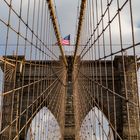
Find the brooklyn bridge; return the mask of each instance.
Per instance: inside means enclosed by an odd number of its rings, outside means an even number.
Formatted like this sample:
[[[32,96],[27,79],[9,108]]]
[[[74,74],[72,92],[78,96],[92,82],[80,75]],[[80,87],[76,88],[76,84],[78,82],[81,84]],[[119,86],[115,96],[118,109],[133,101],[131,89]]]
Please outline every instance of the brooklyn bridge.
[[[139,71],[140,63],[140,19],[138,15],[140,3],[139,0],[77,0],[77,13],[70,11],[72,16],[76,18],[74,43],[70,43],[70,37],[68,41],[62,37],[60,16],[58,13],[59,9],[57,6],[61,1],[57,2],[52,0],[0,0],[0,92],[0,140],[140,140],[140,91],[139,87],[140,75]]]

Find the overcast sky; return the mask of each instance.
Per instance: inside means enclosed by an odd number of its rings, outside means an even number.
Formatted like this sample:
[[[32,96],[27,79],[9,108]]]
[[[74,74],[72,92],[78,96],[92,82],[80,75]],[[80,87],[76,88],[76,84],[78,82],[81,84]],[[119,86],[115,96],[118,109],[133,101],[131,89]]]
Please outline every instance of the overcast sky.
[[[74,42],[75,33],[75,29],[76,21],[77,13],[78,1],[80,0],[55,0],[56,5],[57,9],[57,13],[59,20],[60,27],[61,29],[62,37],[64,37],[69,34],[71,34],[71,41]]]
[[[76,32],[75,32],[77,13],[78,0],[55,0],[57,13],[58,18],[61,30],[61,34],[63,38],[64,37],[71,33],[71,42],[74,43],[74,39]],[[134,29],[135,32],[136,42],[140,42],[140,0],[132,0],[133,8]],[[128,9],[127,5],[123,13],[122,11],[121,17],[123,34],[123,39],[125,42],[123,43],[125,43],[129,42],[131,37],[130,32],[130,19],[128,16]],[[8,17],[8,11],[6,6],[3,0],[1,0],[0,5],[0,18],[4,19],[6,21]],[[0,43],[6,42],[5,41],[4,34],[7,33],[3,30],[4,26],[1,22],[0,24]],[[117,38],[118,34],[117,27],[116,29],[117,24],[114,24],[112,29],[113,31],[112,37],[114,42],[117,42]],[[13,0],[13,3],[15,3],[15,7],[13,4],[14,9],[17,7],[18,10],[19,0]],[[112,10],[111,11],[112,16],[117,9],[113,4],[110,10]],[[11,18],[13,22],[10,23],[15,27],[16,26],[18,22],[15,21],[18,21],[13,19],[16,17],[13,17]],[[15,38],[14,34],[11,34],[10,38],[12,41],[12,43],[15,42]],[[139,54],[140,54],[140,46],[137,46],[136,49],[136,53]],[[29,0],[24,0],[25,7],[27,7],[27,1]],[[126,0],[120,0],[120,3],[122,3]],[[2,48],[1,47],[0,53],[2,52]],[[114,0],[115,2],[117,1],[115,0]],[[105,4],[104,4],[105,6],[107,5]],[[5,29],[7,29],[6,26]],[[0,75],[1,76],[1,73]]]
[[[61,30],[62,37],[64,37],[69,34],[71,34],[71,39],[72,45],[74,42],[75,34],[76,34],[75,30],[77,18],[77,9],[79,0],[54,0],[56,4],[57,9],[57,13]],[[130,17],[129,2],[125,5],[125,6],[121,12],[121,22],[122,32],[123,44],[128,44],[132,44],[131,23]],[[139,11],[140,4],[140,0],[133,0],[132,3],[133,16],[134,26],[135,42],[138,43],[140,39],[140,15],[139,17],[140,9]],[[118,16],[111,25],[112,33],[112,43],[115,44],[119,42],[120,42],[119,35],[119,31]],[[117,10],[117,2],[118,1],[114,0],[111,5],[110,8],[110,14],[111,18],[116,14]],[[137,45],[136,50],[137,55],[140,55],[140,46],[138,46]],[[103,6],[105,10],[107,4],[107,0],[103,0]],[[109,39],[108,35],[105,35],[106,44],[109,44]],[[120,44],[119,46],[115,46],[113,49],[114,52],[120,49]],[[125,1],[126,0],[119,0],[120,4],[120,8],[122,6]],[[105,25],[108,24],[108,19],[106,18],[107,16],[103,19],[105,20]],[[131,54],[132,50],[128,50],[128,54]],[[109,46],[106,46],[107,51],[108,53],[109,47]],[[123,48],[128,47],[128,45],[126,46],[124,45]],[[99,13],[100,15],[100,11],[99,9]],[[100,3],[99,1],[98,5]],[[93,10],[94,12],[94,9]],[[100,16],[99,17],[100,19]]]

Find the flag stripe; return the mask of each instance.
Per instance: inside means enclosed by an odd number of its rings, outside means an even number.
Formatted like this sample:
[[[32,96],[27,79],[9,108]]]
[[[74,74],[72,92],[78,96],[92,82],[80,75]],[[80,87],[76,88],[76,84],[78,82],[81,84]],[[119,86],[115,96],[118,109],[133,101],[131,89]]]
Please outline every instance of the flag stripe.
[[[64,45],[70,45],[70,35],[67,36],[61,40],[61,44]]]

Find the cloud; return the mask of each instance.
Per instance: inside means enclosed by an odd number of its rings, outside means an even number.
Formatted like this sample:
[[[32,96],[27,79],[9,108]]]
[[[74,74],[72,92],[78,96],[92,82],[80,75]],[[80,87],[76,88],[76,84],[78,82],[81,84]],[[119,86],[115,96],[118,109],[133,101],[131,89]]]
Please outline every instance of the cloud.
[[[61,136],[60,131],[60,129],[58,123],[52,113],[45,107],[43,107],[36,115],[32,121],[30,126],[31,126],[29,130],[28,131],[27,136],[27,140],[30,140],[31,135],[33,135],[34,139],[35,140],[39,140],[37,139],[41,137],[41,140],[46,140],[46,136],[49,140],[54,140],[54,136],[55,138],[55,140],[59,140],[60,136]]]
[[[104,140],[107,140],[107,137],[109,133],[109,127],[108,123],[109,125],[108,121],[103,113],[104,112],[102,112],[96,107],[94,108],[88,113],[83,121],[82,126],[80,132],[82,139],[83,139],[87,140],[92,139],[90,138],[94,136],[93,140],[94,139],[98,140],[100,139],[102,140],[104,136]],[[113,133],[110,127],[110,135],[113,136]],[[100,122],[102,125],[101,127],[99,124]],[[104,135],[100,135],[101,132]],[[113,139],[114,138],[110,139],[113,140]],[[95,136],[94,135],[95,132]]]
[[[59,19],[59,23],[61,28],[62,37],[63,37],[68,34],[71,34],[72,36],[72,42],[74,42],[75,33],[75,27],[77,19],[77,9],[79,0],[54,0],[55,4],[56,4],[57,14]],[[131,34],[129,29],[131,29],[130,26],[131,28],[130,16],[127,15],[130,15],[130,11],[129,4],[126,4],[125,8],[121,11],[121,24],[122,28],[123,36],[125,42],[129,41],[130,39]],[[136,0],[132,2],[133,12],[134,27],[136,32],[140,32],[135,28],[139,28],[140,26],[140,18],[139,13],[140,1],[137,0],[136,2]],[[118,36],[119,32],[118,24],[115,20],[115,22],[111,24],[112,28],[112,37],[115,44],[116,39],[116,36]],[[113,1],[110,7],[110,16],[111,18],[116,14],[117,10],[117,2],[115,1]],[[108,24],[108,17],[104,17],[105,25]],[[98,11],[99,17],[101,17],[100,6],[98,6]],[[124,1],[125,0],[121,0],[123,1],[120,1],[120,7],[123,5]],[[108,3],[103,3],[103,9],[105,9],[107,4]],[[26,8],[27,2],[27,0],[25,0],[24,4]],[[100,1],[99,0],[98,5],[100,5]],[[93,11],[96,13],[95,10],[92,10]],[[107,35],[106,40],[108,40],[107,37],[108,37]],[[93,8],[95,9],[95,7]]]
[[[65,35],[70,34],[72,35],[72,42],[74,42],[75,32],[75,28],[76,22],[77,12],[78,0],[55,0],[56,5],[57,9],[58,16],[61,29],[63,38]]]

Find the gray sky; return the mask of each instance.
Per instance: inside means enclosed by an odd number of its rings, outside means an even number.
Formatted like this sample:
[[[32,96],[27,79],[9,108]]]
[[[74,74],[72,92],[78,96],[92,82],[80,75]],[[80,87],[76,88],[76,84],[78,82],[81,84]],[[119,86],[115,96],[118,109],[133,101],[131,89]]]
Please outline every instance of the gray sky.
[[[57,9],[57,13],[59,20],[60,27],[61,29],[62,37],[64,37],[68,35],[69,34],[71,34],[71,39],[72,43],[74,42],[75,32],[76,19],[77,15],[77,11],[78,1],[80,0],[55,0],[56,5]]]
[[[71,42],[74,43],[76,22],[77,12],[78,0],[55,0],[57,10],[57,14],[59,19],[59,23],[61,28],[61,34],[63,38],[69,34],[71,34]],[[136,38],[136,42],[140,42],[140,14],[139,16],[140,10],[140,0],[132,0],[133,8],[134,27],[135,36]],[[121,15],[122,27],[123,35],[123,39],[124,43],[125,43],[129,42],[131,37],[130,30],[130,20],[128,16],[128,8],[130,7],[126,7],[122,13]],[[0,18],[3,19],[5,20],[3,21],[7,21],[8,15],[7,7],[6,7],[5,3],[1,0],[0,5]],[[7,29],[1,22],[0,25],[0,41],[1,43],[5,42],[5,36],[4,34],[6,33],[4,29],[4,28]],[[119,35],[117,28],[115,27],[119,25],[115,24],[114,24],[112,29],[113,33],[112,35],[114,43],[115,42],[119,41],[117,39],[118,33]],[[12,16],[11,20],[12,20],[11,24],[16,28],[16,26],[18,22],[16,22],[17,20],[15,16]],[[11,32],[9,39],[10,37],[10,43],[16,42],[14,38],[16,38],[15,34],[12,34]],[[19,0],[13,0],[14,2],[14,6],[13,4],[14,10],[16,7],[18,11],[19,7],[20,6],[17,6],[19,2]],[[113,4],[110,10],[111,10],[111,14],[115,14],[113,13],[116,12],[117,9],[116,8]],[[136,53],[140,54],[140,46],[137,46],[136,49]],[[27,4],[28,0],[24,0],[25,9],[27,8]],[[0,48],[0,54],[3,54],[4,50],[4,48]],[[123,3],[124,1],[125,0],[120,0],[120,3]],[[23,28],[24,30],[24,26],[22,24]],[[114,48],[114,50],[116,49],[117,51],[117,48]],[[107,37],[106,40],[108,40]],[[25,30],[24,33],[25,35]],[[0,76],[2,75],[1,73]],[[11,51],[10,53],[12,53]],[[1,77],[0,79],[2,79]],[[25,14],[26,16],[26,13]],[[24,15],[23,16],[24,18]],[[22,28],[21,29],[22,31]],[[23,31],[22,32],[23,34]]]
[[[60,23],[62,37],[64,37],[69,34],[71,34],[71,43],[74,44],[74,40],[76,32],[75,32],[77,13],[77,9],[79,0],[54,0],[56,4],[58,17],[59,19],[59,25]],[[124,9],[122,10],[120,15],[121,17],[121,22],[122,32],[123,44],[132,44],[131,27],[130,14],[129,5],[128,2]],[[140,1],[138,0],[133,0],[132,3],[133,16],[134,26],[135,42],[137,43],[139,42],[140,32],[140,18],[139,14],[140,10],[139,9],[140,5]],[[118,44],[119,41],[120,43],[119,35],[119,31],[118,16],[115,21],[111,24],[112,34],[112,43],[114,44]],[[111,19],[117,11],[117,1],[115,0],[112,3],[111,7],[110,5],[110,13]],[[109,44],[109,38],[107,34],[106,33],[108,32],[105,32],[105,36],[106,44]],[[113,49],[113,52],[115,52],[119,50],[120,48],[120,44],[119,46],[115,46]],[[140,46],[138,46],[137,45],[136,50],[137,55],[140,55]],[[104,0],[103,6],[105,10],[107,4],[107,0]],[[109,23],[108,22],[107,15],[104,19],[105,23],[105,25]],[[108,51],[110,50],[108,45],[107,47],[106,45],[106,52],[109,53]],[[120,0],[120,8],[124,1],[126,0]],[[132,50],[128,50],[128,54],[131,54]],[[125,48],[129,46],[127,45],[126,47],[125,45],[123,47]],[[100,8],[99,10],[99,15],[100,13]],[[100,3],[99,1],[98,5]],[[70,47],[69,47],[70,49],[72,48]],[[100,19],[100,14],[99,17]],[[94,9],[93,10],[94,12]]]

